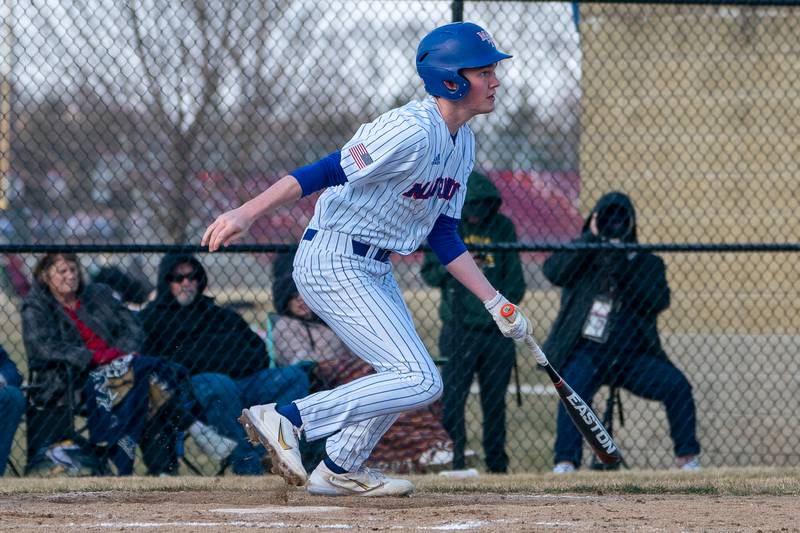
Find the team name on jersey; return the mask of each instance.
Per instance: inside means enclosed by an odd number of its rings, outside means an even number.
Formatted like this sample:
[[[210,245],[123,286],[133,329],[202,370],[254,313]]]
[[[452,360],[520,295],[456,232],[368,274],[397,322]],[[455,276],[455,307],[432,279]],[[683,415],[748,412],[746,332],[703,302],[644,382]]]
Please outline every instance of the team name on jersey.
[[[449,201],[456,193],[460,187],[460,183],[451,177],[439,177],[432,181],[423,183],[414,183],[407,191],[403,193],[403,196],[419,200],[429,199],[435,195],[439,198]]]

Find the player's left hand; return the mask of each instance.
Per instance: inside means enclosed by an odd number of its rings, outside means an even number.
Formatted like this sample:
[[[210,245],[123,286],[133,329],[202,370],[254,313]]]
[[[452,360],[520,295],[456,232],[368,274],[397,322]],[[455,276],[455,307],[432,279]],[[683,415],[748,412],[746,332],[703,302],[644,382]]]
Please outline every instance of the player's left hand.
[[[489,311],[502,334],[519,342],[524,341],[528,336],[532,334],[532,325],[519,308],[510,303],[505,297],[498,292],[496,296],[492,299],[484,302],[485,308]],[[511,314],[506,313],[511,309]]]
[[[206,230],[201,240],[201,246],[208,246],[209,252],[214,252],[222,246],[226,246],[243,236],[253,223],[253,218],[248,215],[242,207],[221,214]]]

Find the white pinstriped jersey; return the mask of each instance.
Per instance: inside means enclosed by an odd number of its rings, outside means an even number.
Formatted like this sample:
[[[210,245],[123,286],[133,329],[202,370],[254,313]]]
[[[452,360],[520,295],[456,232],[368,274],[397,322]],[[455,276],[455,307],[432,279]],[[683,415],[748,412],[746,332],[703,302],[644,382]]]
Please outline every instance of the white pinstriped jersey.
[[[459,219],[467,188],[467,179],[474,165],[475,156],[474,135],[466,124],[461,127],[453,140],[432,96],[387,112],[371,123],[363,124],[341,151],[341,165],[348,180],[346,184],[327,188],[318,200],[309,227],[348,234],[359,241],[406,255],[416,250],[429,233],[440,214]]]

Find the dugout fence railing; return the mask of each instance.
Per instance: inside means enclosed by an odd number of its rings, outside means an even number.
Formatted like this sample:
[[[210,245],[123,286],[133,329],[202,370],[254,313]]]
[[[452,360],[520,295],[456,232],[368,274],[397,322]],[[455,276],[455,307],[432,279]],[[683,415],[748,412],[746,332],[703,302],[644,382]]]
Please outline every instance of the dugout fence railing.
[[[690,381],[697,407],[698,431],[705,466],[758,465],[792,465],[796,459],[796,434],[773,422],[780,419],[789,423],[794,415],[792,388],[797,340],[791,333],[763,332],[773,316],[783,316],[787,307],[767,293],[756,303],[748,296],[719,294],[712,286],[692,297],[724,300],[718,316],[704,317],[679,293],[673,292],[674,305],[658,321],[665,351]],[[210,280],[208,292],[221,304],[236,309],[264,336],[267,317],[275,311],[270,288],[274,279],[272,261],[277,252],[292,252],[293,245],[235,245],[221,253],[209,254],[195,245],[84,245],[7,245],[0,247],[1,253],[18,254],[28,268],[44,253],[78,252],[90,280],[98,265],[113,265],[130,272],[124,265],[138,263],[143,271],[155,270],[162,255],[171,252],[195,253],[207,269]],[[552,460],[556,398],[547,378],[522,347],[517,355],[518,379],[509,381],[506,398],[511,471],[542,471]],[[702,256],[734,268],[743,261],[766,268],[769,263],[794,263],[800,244],[709,244],[583,245],[526,243],[469,247],[476,254],[514,249],[526,254],[573,250],[620,250],[656,253],[667,261],[669,277],[679,273]],[[621,389],[625,415],[624,426],[614,419],[614,432],[630,466],[637,468],[666,468],[672,464],[671,442],[664,410],[660,404],[642,400]],[[425,286],[419,278],[418,265],[397,260],[395,271],[423,338],[435,358],[439,358],[438,336],[442,325],[437,312],[438,291]],[[554,286],[529,284],[522,306],[535,325],[534,333],[540,342],[546,338],[558,307],[560,291]],[[6,346],[24,372],[26,366],[16,310],[20,299],[15,296],[4,298],[7,319],[2,328]],[[464,414],[469,433],[469,449],[481,453],[482,414],[475,384]],[[17,469],[24,468],[25,424],[19,429],[12,458]],[[218,466],[189,445],[188,453],[207,475],[217,473]],[[763,316],[756,329],[746,330],[746,307],[758,306]],[[727,331],[703,331],[703,321],[725,317]],[[594,399],[594,407],[601,416],[606,408],[606,386]],[[784,375],[786,390],[775,390]],[[538,273],[526,272],[528,278],[536,281]],[[767,400],[774,393],[780,401]]]

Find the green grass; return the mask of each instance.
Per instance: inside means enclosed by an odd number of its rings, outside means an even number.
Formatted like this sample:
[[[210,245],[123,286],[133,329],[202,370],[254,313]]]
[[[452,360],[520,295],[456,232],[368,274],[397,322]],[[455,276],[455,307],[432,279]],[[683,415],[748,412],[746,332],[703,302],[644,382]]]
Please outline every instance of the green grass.
[[[726,496],[800,496],[800,468],[721,468],[692,473],[672,471],[625,471],[609,473],[581,472],[566,476],[547,474],[486,475],[476,478],[455,480],[434,475],[410,476],[420,493],[459,494],[495,493],[500,494],[587,494],[605,495],[668,494]],[[128,478],[64,478],[54,479],[6,478],[0,486],[0,495],[13,495],[33,493],[57,493],[83,491],[125,491],[129,493],[171,491],[218,491],[241,492],[272,490],[285,490],[284,482],[275,476],[251,477],[197,477],[188,476],[171,478],[132,477]]]
[[[611,472],[581,471],[568,476],[549,474],[520,474],[505,476],[486,476],[458,481],[432,476],[423,477],[417,482],[421,489],[434,492],[451,493],[474,492],[573,494],[679,494],[748,496],[757,495],[792,496],[800,495],[800,468],[777,469],[773,468],[718,468],[695,472],[635,470]]]

